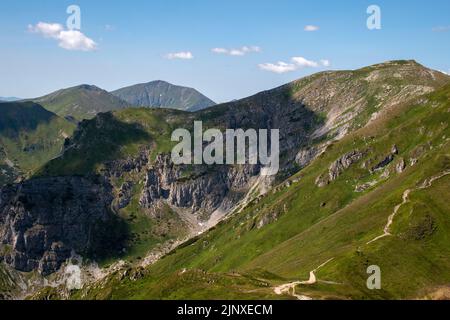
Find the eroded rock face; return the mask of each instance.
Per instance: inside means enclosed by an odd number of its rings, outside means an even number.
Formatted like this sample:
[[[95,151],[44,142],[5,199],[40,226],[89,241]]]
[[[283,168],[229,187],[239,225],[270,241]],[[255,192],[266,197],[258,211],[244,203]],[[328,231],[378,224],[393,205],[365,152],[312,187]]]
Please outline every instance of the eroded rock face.
[[[321,151],[322,150],[318,150],[315,146],[307,149],[301,149],[297,155],[295,159],[296,163],[298,164],[300,168],[303,168],[310,164],[312,160],[314,160]]]
[[[336,180],[339,175],[346,169],[347,169],[354,163],[360,160],[364,155],[364,153],[357,150],[355,150],[346,154],[334,162],[329,168],[329,179],[332,181]]]
[[[138,172],[145,168],[149,162],[149,156],[148,158],[149,151],[145,149],[140,151],[138,155],[133,157],[130,157],[116,161],[110,161],[105,164],[105,170],[103,170],[103,174],[107,177],[111,177],[112,176],[117,178],[123,175],[123,173]]]
[[[328,170],[328,176],[320,175],[322,176],[317,177],[316,182],[315,182],[318,187],[322,187],[335,180],[347,169],[353,164],[360,160],[364,157],[365,153],[357,150],[352,150],[354,151],[349,152],[338,159],[331,164]]]
[[[29,271],[36,270],[45,275],[57,271],[63,262],[70,257],[72,251],[97,256],[102,255],[109,246],[113,247],[116,240],[121,237],[120,232],[114,235],[110,234],[121,222],[110,212],[110,206],[112,199],[110,185],[103,181],[93,181],[79,177],[62,177],[60,178],[45,178],[35,179],[3,188],[0,192],[0,230],[1,248],[0,253],[7,264],[20,271]],[[105,238],[106,233],[111,235]]]
[[[395,168],[395,169],[397,173],[402,173],[406,168],[406,164],[404,159],[402,158],[397,164]]]
[[[124,208],[130,204],[132,195],[133,187],[133,182],[131,181],[127,181],[122,184],[118,197],[118,208],[120,209]]]
[[[391,149],[391,153],[384,158],[384,159],[379,162],[369,170],[372,174],[373,172],[381,170],[389,165],[390,163],[394,161],[396,155],[398,155],[399,151],[396,145],[393,145]],[[395,168],[398,169],[403,165],[399,164],[399,168]],[[401,168],[401,169],[400,173],[404,168]]]
[[[165,200],[175,207],[184,208],[189,208],[193,212],[202,211],[210,214],[219,207],[231,192],[248,189],[250,179],[259,174],[260,167],[256,165],[226,166],[217,166],[211,167],[200,165],[187,167],[173,165],[168,155],[159,155],[156,160],[155,164],[148,170],[144,187],[140,200],[140,205],[145,208],[151,208],[156,201]]]
[[[394,159],[394,155],[392,154],[389,155],[384,158],[384,159],[374,166],[371,170],[371,172],[376,172],[374,171],[380,170],[384,168],[391,163]]]

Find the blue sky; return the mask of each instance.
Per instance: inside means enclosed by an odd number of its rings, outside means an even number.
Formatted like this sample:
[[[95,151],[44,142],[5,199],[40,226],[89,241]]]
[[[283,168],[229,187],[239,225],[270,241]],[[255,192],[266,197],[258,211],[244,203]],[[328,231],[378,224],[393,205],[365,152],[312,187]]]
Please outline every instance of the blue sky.
[[[434,69],[450,72],[450,0],[385,0],[306,1],[296,0],[191,0],[109,1],[105,0],[61,1],[0,1],[0,96],[36,97],[59,89],[84,83],[91,84],[110,90],[133,84],[159,79],[182,85],[194,87],[217,102],[221,102],[250,95],[325,69],[352,69],[392,59],[413,59]],[[81,8],[81,36],[94,43],[96,47],[79,48],[64,44],[59,35],[50,36],[39,29],[38,23],[58,24],[65,29],[67,17],[66,8],[73,3]],[[382,30],[367,30],[367,6],[375,4],[381,8]],[[280,61],[286,64],[281,73],[271,72],[280,66]],[[317,31],[304,31],[307,25],[318,27]],[[221,53],[212,52],[212,48],[220,48]],[[293,56],[304,60],[292,60]]]

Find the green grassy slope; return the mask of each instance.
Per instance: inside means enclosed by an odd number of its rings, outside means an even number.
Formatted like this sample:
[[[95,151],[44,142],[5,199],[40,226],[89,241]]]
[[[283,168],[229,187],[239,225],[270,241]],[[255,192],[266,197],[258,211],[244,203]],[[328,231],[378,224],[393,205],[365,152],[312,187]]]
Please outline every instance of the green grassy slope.
[[[106,112],[114,110],[119,110],[128,107],[127,103],[104,90],[101,89],[95,86],[84,85],[74,87],[60,90],[45,96],[37,98],[31,100],[42,105],[48,110],[62,117],[72,118],[78,121],[85,119],[92,119],[97,113]]]
[[[196,111],[215,105],[215,102],[214,102],[196,90],[191,88],[178,86],[162,81],[155,81],[147,83],[139,84],[116,90],[110,93],[127,102],[132,106],[145,107],[160,107],[170,108],[187,111]]]
[[[95,173],[100,173],[107,161],[125,159],[129,156],[137,156],[142,149],[151,150],[154,155],[164,152],[169,152],[174,144],[170,140],[171,133],[186,118],[185,113],[173,110],[138,108],[131,108],[108,113],[100,114],[94,119],[83,121],[70,140],[66,144],[66,150],[62,156],[51,161],[39,171],[37,175],[55,176],[76,175],[85,175]]]
[[[33,172],[49,160],[56,157],[61,151],[65,138],[71,135],[75,126],[67,121],[46,110],[40,105],[30,102],[14,102],[10,103],[0,103],[0,185],[8,182],[12,182],[17,175],[27,175]]]
[[[8,299],[11,295],[11,294],[15,289],[16,284],[16,280],[4,266],[0,264],[0,300],[4,300]]]
[[[318,279],[334,282],[297,286],[297,292],[317,298],[362,298],[367,299],[420,297],[450,282],[449,221],[450,207],[447,200],[450,184],[450,175],[444,175],[427,186],[425,182],[450,170],[449,137],[450,84],[435,92],[408,103],[390,107],[376,121],[330,146],[326,152],[292,179],[292,185],[280,189],[249,205],[244,211],[221,223],[212,230],[190,241],[147,269],[136,279],[119,279],[116,273],[100,286],[94,285],[74,294],[74,298],[113,298],[117,299],[180,298],[253,298],[258,297],[289,298],[274,295],[269,287],[285,282],[308,279],[309,272],[329,259],[334,259],[317,272]],[[365,150],[365,156],[346,170],[334,181],[322,188],[315,186],[316,177],[327,172],[329,165],[346,153],[355,150]],[[373,264],[380,266],[382,271],[382,290],[369,291],[366,287],[366,267]],[[391,228],[392,235],[369,244],[370,240],[381,234],[395,206],[401,203],[403,194],[409,189],[410,193],[405,204],[400,206]],[[399,152],[391,163],[380,172],[371,173],[368,169],[378,163],[389,153],[395,143]],[[376,180],[374,185],[363,192],[354,192],[357,185]],[[403,159],[408,167],[401,173],[396,172],[395,167]],[[230,279],[258,279],[256,283],[251,281],[235,284]],[[258,223],[264,219],[272,223],[262,226]],[[196,278],[201,269],[202,277]]]

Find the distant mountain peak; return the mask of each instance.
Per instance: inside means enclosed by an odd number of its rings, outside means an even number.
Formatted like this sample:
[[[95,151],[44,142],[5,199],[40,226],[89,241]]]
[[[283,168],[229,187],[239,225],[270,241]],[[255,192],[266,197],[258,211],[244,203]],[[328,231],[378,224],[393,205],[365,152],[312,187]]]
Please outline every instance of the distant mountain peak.
[[[205,96],[195,89],[188,87],[178,86],[162,80],[156,80],[145,83],[142,83],[130,86],[113,91],[112,94],[134,106],[145,107],[169,108],[187,111],[196,111],[215,105],[215,102]]]
[[[100,112],[106,112],[125,108],[129,105],[125,102],[106,91],[94,85],[84,84],[59,90],[42,97],[36,98],[31,100],[40,104],[50,111],[53,112],[62,117],[70,117],[79,120],[88,119],[93,117]]]
[[[21,98],[15,97],[0,97],[0,102],[12,102],[21,100]]]
[[[82,84],[80,85],[72,88],[76,89],[91,90],[106,91],[94,85],[84,84]]]

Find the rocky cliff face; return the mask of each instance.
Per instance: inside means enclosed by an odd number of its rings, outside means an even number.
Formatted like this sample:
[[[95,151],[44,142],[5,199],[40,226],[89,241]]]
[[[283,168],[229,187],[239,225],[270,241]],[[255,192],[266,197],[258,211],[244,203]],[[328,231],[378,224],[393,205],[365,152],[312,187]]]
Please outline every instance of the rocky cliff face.
[[[143,208],[149,209],[158,201],[165,200],[173,206],[188,209],[193,213],[200,211],[208,217],[212,212],[222,205],[226,198],[232,197],[232,193],[244,193],[250,187],[249,184],[251,178],[259,174],[260,168],[256,165],[228,166],[222,166],[212,169],[207,166],[196,166],[188,168],[181,166],[174,166],[168,155],[159,155],[154,163],[147,172],[143,191],[140,198],[140,203]]]
[[[37,270],[45,276],[59,269],[60,265],[71,255],[72,251],[83,254],[100,256],[120,243],[121,231],[111,235],[111,231],[120,231],[120,221],[110,212],[111,196],[111,188],[104,180],[93,181],[80,177],[69,177],[65,178],[45,178],[26,181],[22,183],[3,188],[0,192],[0,219],[1,259],[16,269],[22,271],[28,271]]]

